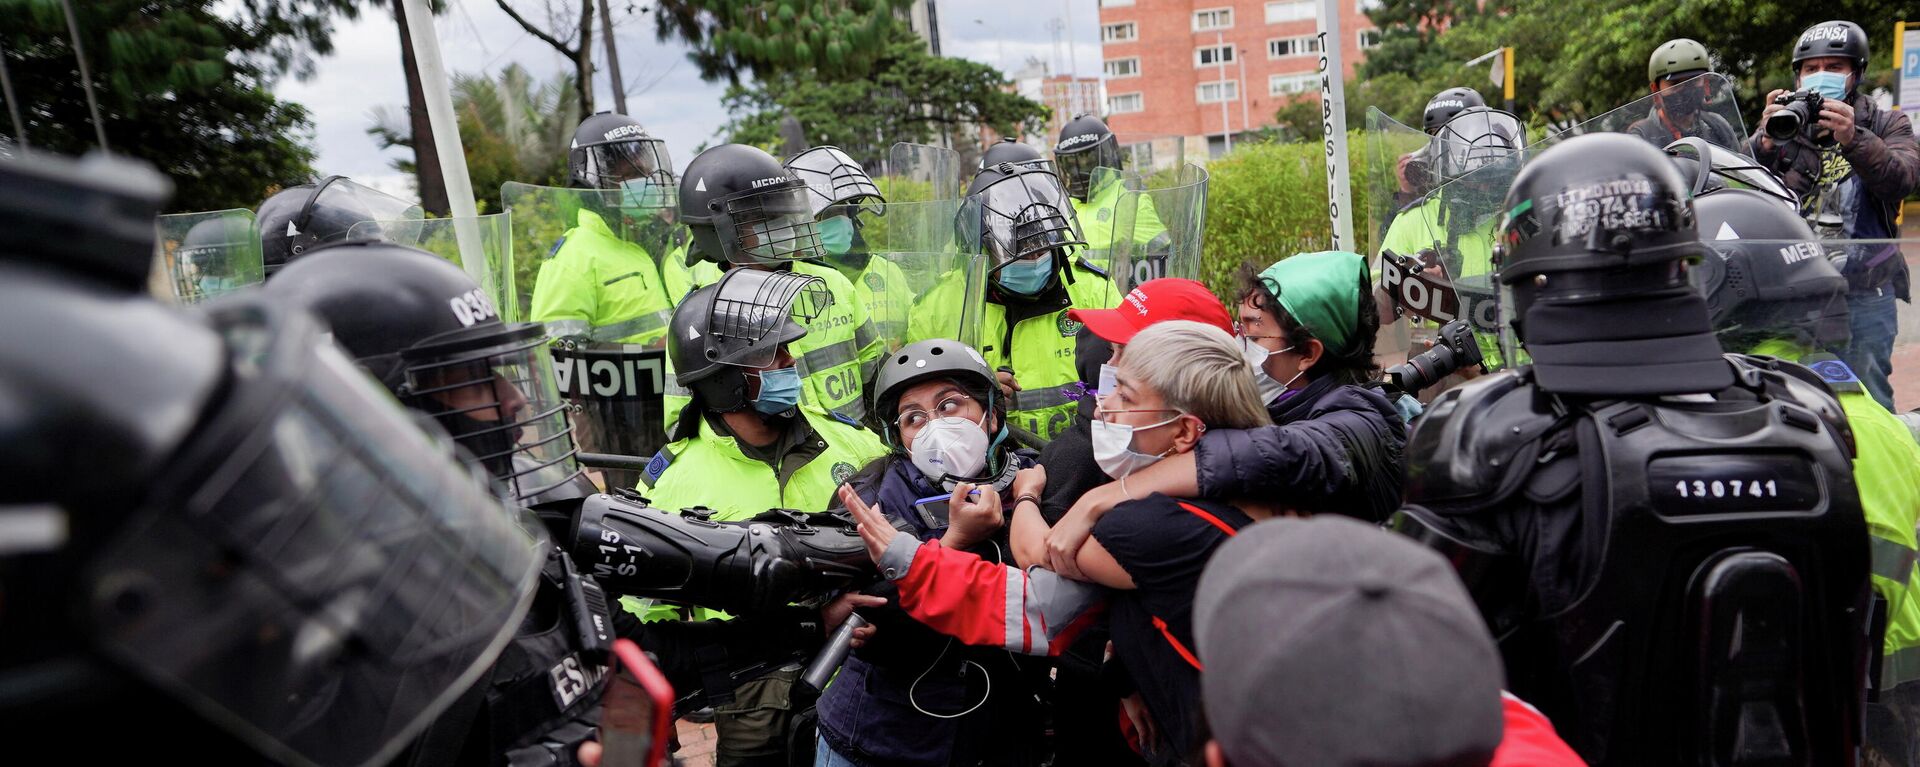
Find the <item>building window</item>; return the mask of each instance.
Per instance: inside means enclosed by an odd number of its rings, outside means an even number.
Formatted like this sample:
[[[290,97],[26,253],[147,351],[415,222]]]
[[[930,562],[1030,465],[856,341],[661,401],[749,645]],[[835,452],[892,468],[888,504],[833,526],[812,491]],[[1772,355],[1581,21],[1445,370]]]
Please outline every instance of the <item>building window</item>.
[[[1204,104],[1238,100],[1238,81],[1227,80],[1226,81],[1203,82],[1198,85],[1196,96],[1198,103]]]
[[[1112,43],[1133,41],[1137,39],[1137,25],[1133,22],[1122,22],[1102,26],[1102,36],[1103,42]]]
[[[1135,4],[1134,0],[1100,0],[1099,6],[1103,8],[1120,7],[1129,7]]]
[[[1195,67],[1210,67],[1233,63],[1235,59],[1235,49],[1233,45],[1205,46],[1195,49]]]
[[[1136,113],[1144,110],[1144,101],[1143,94],[1137,93],[1116,94],[1109,97],[1107,103],[1107,112],[1111,114]]]
[[[1197,32],[1227,29],[1233,27],[1233,8],[1216,8],[1193,12],[1192,30]]]
[[[1306,56],[1318,54],[1322,50],[1318,36],[1300,36],[1300,37],[1272,39],[1268,41],[1268,59],[1275,59],[1299,56]]]
[[[1268,2],[1265,6],[1265,19],[1267,24],[1274,24],[1317,19],[1317,3],[1312,0],[1289,0],[1284,2]]]
[[[1363,50],[1375,48],[1380,44],[1380,33],[1378,29],[1367,29],[1358,31],[1357,38],[1359,48]]]
[[[1137,76],[1140,72],[1140,61],[1138,57],[1104,60],[1104,71],[1107,79]]]
[[[1315,73],[1302,73],[1300,74],[1275,74],[1269,76],[1269,96],[1282,96],[1300,93],[1319,89],[1319,75]]]

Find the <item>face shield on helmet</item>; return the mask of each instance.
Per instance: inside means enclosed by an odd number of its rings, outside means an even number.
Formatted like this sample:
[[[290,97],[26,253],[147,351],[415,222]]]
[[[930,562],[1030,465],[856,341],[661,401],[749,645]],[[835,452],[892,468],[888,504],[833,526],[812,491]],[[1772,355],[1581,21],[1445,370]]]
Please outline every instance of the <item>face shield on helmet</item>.
[[[433,414],[447,430],[516,500],[531,503],[548,491],[574,481],[580,473],[570,422],[553,376],[555,371],[541,325],[526,323],[514,325],[485,325],[441,336],[401,353],[406,372],[405,395],[410,406]]]
[[[809,149],[790,158],[784,165],[795,176],[805,182],[810,206],[816,218],[835,206],[847,213],[861,212],[876,216],[884,214],[884,197],[872,179],[858,163],[840,149],[829,145]]]
[[[1069,195],[1081,199],[1088,197],[1092,190],[1095,169],[1104,167],[1119,170],[1122,164],[1122,157],[1115,135],[1108,133],[1097,137],[1093,134],[1085,134],[1071,138],[1056,147],[1054,157],[1060,177]],[[1069,147],[1066,143],[1081,139],[1088,140]]]
[[[751,369],[767,368],[778,359],[780,347],[805,335],[805,325],[827,309],[834,300],[823,279],[798,273],[735,269],[729,271],[717,287],[706,323],[706,358],[722,364]]]
[[[720,246],[727,261],[737,265],[760,265],[806,259],[818,259],[824,255],[806,182],[789,177],[723,198],[713,203],[712,225],[719,238]]]
[[[525,515],[493,498],[478,477],[447,460],[447,445],[431,440],[306,319],[255,303],[228,303],[214,315],[228,346],[230,380],[224,398],[165,468],[142,509],[95,554],[85,573],[85,609],[101,646],[121,663],[281,763],[383,764],[452,703],[490,666],[525,615],[543,559],[541,534]]]
[[[1434,137],[1429,149],[1432,166],[1445,181],[1454,181],[1499,163],[1517,161],[1525,143],[1524,129],[1516,117],[1507,112],[1485,108],[1470,108],[1460,112],[1447,122]]]
[[[674,209],[677,205],[677,180],[665,141],[641,133],[635,136],[575,147],[569,156],[570,174],[573,179],[591,188],[620,190],[619,208],[632,213]]]
[[[1763,165],[1749,156],[1714,144],[1698,137],[1687,137],[1669,144],[1664,150],[1677,160],[1676,164],[1691,182],[1690,196],[1696,198],[1713,191],[1727,188],[1752,190],[1777,199],[1793,209],[1798,210],[1798,196],[1784,185],[1782,181]]]
[[[418,226],[405,223],[425,219],[421,206],[360,184],[345,177],[334,176],[317,183],[301,208],[289,222],[284,234],[292,241],[291,255],[297,256],[317,245],[344,240],[350,232],[374,234],[385,241],[410,245],[418,239]],[[368,232],[368,226],[354,227],[364,222],[381,222],[375,232]],[[263,231],[263,236],[277,234]]]
[[[1076,246],[1086,245],[1079,235],[1071,204],[1056,177],[1042,172],[1002,165],[1004,175],[968,197],[959,214],[960,234],[963,243],[977,244],[979,250],[993,258],[995,273],[1021,261],[1031,261],[1052,256],[1057,264],[1070,256]]]

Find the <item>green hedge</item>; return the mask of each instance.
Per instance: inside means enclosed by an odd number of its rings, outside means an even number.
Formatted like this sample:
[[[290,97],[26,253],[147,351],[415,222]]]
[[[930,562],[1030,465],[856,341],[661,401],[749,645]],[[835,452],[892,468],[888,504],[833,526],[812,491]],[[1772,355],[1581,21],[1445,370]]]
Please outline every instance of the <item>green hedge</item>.
[[[1208,164],[1210,178],[1202,280],[1218,295],[1229,300],[1238,290],[1236,275],[1245,262],[1262,267],[1290,254],[1326,250],[1331,242],[1331,224],[1328,216],[1324,146],[1319,142],[1237,144],[1233,152]],[[1363,160],[1365,143],[1360,131],[1350,132],[1349,151],[1355,234],[1360,241],[1355,251],[1370,255],[1374,248],[1366,222],[1372,173]]]

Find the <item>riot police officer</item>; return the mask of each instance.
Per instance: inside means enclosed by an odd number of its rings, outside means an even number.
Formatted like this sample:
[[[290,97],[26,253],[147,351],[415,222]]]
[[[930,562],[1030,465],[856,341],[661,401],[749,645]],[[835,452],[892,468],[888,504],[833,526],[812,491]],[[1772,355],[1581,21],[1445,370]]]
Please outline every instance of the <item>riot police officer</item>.
[[[1391,213],[1397,215],[1399,211],[1428,193],[1441,182],[1433,175],[1435,171],[1432,153],[1434,145],[1430,143],[1420,149],[1401,155],[1395,164],[1398,184]],[[1466,109],[1487,106],[1483,96],[1475,89],[1468,87],[1456,87],[1444,90],[1434,95],[1422,109],[1422,125],[1424,132],[1430,136],[1436,136],[1449,120]],[[1391,225],[1391,215],[1383,226]]]
[[[1170,246],[1171,238],[1150,197],[1126,194],[1129,190],[1124,178],[1124,158],[1116,136],[1097,115],[1081,114],[1062,127],[1053,152],[1057,169],[1073,203],[1082,238],[1088,245],[1087,260],[1098,268],[1107,269],[1121,207],[1130,207],[1131,232],[1122,233],[1145,254],[1164,253]]]
[[[865,414],[863,373],[882,352],[883,343],[852,283],[835,268],[818,263],[824,256],[807,185],[765,152],[747,145],[726,144],[703,151],[688,167],[679,187],[680,220],[688,226],[693,240],[687,255],[691,288],[714,283],[724,271],[740,268],[788,272],[817,278],[832,301],[814,307],[804,335],[792,347],[806,402],[825,411],[834,411],[858,420]],[[683,387],[668,386],[664,401],[666,429],[672,435],[689,398]],[[669,362],[677,367],[679,360],[670,352]]]
[[[1068,198],[1057,176],[1035,167],[1004,162],[975,176],[955,225],[962,249],[983,252],[990,260],[985,310],[980,326],[981,352],[1011,392],[1008,424],[1027,441],[1043,441],[1068,428],[1077,410],[1078,376],[1074,363],[1079,323],[1068,316],[1069,309],[1110,309],[1120,298],[1108,274],[1087,262]],[[951,277],[936,284],[922,300],[909,336],[915,341],[941,337],[940,329],[957,325],[944,317],[964,310],[965,283]]]
[[[1847,764],[1853,759],[1866,663],[1867,536],[1850,465],[1852,446],[1841,407],[1816,375],[1788,362],[1720,353],[1703,299],[1690,284],[1685,263],[1702,255],[1691,202],[1673,163],[1641,139],[1619,133],[1572,138],[1521,170],[1506,199],[1497,276],[1513,337],[1534,362],[1442,393],[1413,431],[1404,505],[1392,524],[1450,555],[1500,640],[1510,689],[1545,712],[1569,742],[1592,764],[1738,763],[1757,752],[1800,763]]]
[[[285,188],[264,200],[254,212],[262,243],[261,252],[266,277],[270,278],[291,260],[314,247],[351,238],[380,238],[408,244],[414,235],[413,229],[405,222],[423,220],[426,216],[420,206],[358,183],[344,176],[330,176],[320,180]]]
[[[873,252],[863,233],[868,221],[886,214],[887,199],[862,167],[838,147],[822,146],[808,149],[786,160],[782,165],[807,184],[809,202],[818,228],[823,255],[819,262],[835,269],[853,286],[857,299],[864,306],[878,336],[895,344],[906,337],[914,297],[907,277],[898,264]],[[873,369],[879,360],[878,354],[863,365],[861,377],[863,384],[873,378]]]
[[[0,163],[0,316],[20,331],[0,335],[0,388],[9,404],[0,415],[8,532],[0,552],[0,684],[7,727],[88,762],[134,762],[172,754],[210,763],[382,764],[454,705],[525,615],[540,567],[538,527],[490,495],[482,479],[447,460],[448,445],[427,436],[325,339],[323,326],[293,308],[236,294],[202,311],[166,307],[141,294],[153,256],[153,218],[166,194],[166,180],[146,167],[101,158],[75,164],[39,156]]]
[[[635,230],[655,232],[664,228],[656,214],[674,208],[675,178],[665,142],[649,135],[636,119],[604,111],[586,118],[576,129],[568,155],[569,183],[577,189],[603,191],[581,194],[574,224],[554,247],[553,255],[542,264],[533,292],[530,318],[545,323],[552,336],[608,344],[657,344],[663,336],[673,303],[662,277],[665,262],[684,255],[670,251],[666,237],[637,237]],[[647,244],[663,253],[650,253]]]

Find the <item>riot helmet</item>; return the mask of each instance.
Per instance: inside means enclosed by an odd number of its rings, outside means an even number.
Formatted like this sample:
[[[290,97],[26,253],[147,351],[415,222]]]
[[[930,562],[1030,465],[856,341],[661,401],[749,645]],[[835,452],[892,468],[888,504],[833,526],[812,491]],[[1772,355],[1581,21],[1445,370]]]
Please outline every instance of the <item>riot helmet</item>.
[[[1055,161],[1062,181],[1071,197],[1084,201],[1090,196],[1094,170],[1098,168],[1122,169],[1122,154],[1116,137],[1103,120],[1092,114],[1080,114],[1062,127],[1054,151]]]
[[[1436,134],[1445,123],[1465,109],[1486,106],[1485,100],[1477,90],[1469,87],[1457,87],[1444,90],[1432,97],[1423,110],[1422,119],[1424,131],[1430,135]]]
[[[569,183],[576,188],[622,190],[620,208],[629,211],[669,210],[675,207],[677,191],[673,165],[665,142],[649,135],[636,119],[612,112],[600,112],[585,118],[576,129],[568,153]]]
[[[241,293],[203,311],[162,306],[118,278],[152,264],[154,217],[166,182],[148,168],[118,161],[94,167],[35,157],[0,163],[0,222],[15,224],[22,213],[43,216],[45,227],[30,232],[0,225],[0,319],[44,332],[0,334],[0,388],[19,400],[0,414],[0,463],[25,481],[7,482],[10,531],[0,551],[0,687],[9,690],[0,712],[12,726],[63,742],[82,742],[94,758],[121,762],[176,750],[224,763],[384,764],[484,674],[527,611],[543,559],[537,525],[488,496],[483,480],[446,459],[448,447],[423,433],[331,345],[311,316]],[[42,233],[71,226],[102,229],[65,263],[37,258],[51,251]],[[126,737],[91,744],[102,702],[141,711]],[[110,236],[140,231],[146,241],[91,251]],[[121,192],[93,187],[87,176],[110,177]],[[28,200],[58,200],[67,213]]]
[[[411,244],[417,234],[405,222],[425,219],[423,209],[418,205],[362,185],[343,176],[331,176],[319,181],[286,188],[263,201],[255,213],[260,232],[265,275],[270,278],[288,263],[317,245],[345,240],[355,224],[374,221],[395,223],[382,227],[380,238],[403,244]],[[359,233],[372,234],[362,226]]]
[[[1057,176],[1034,167],[1003,163],[981,172],[974,180],[956,218],[956,234],[962,247],[991,256],[990,276],[999,290],[1028,297],[1038,295],[1054,284],[1078,246],[1084,246],[1070,202]]]
[[[669,327],[667,350],[680,386],[693,392],[692,400],[678,422],[682,430],[700,422],[699,409],[720,413],[739,411],[752,406],[757,395],[757,372],[778,362],[786,345],[807,335],[806,324],[825,311],[834,300],[821,278],[788,271],[729,269],[717,283],[694,290],[676,308]]]
[[[261,281],[264,277],[259,234],[251,210],[229,210],[200,213],[162,215],[156,218],[161,248],[171,279],[174,296],[183,303],[197,303]]]
[[[823,256],[807,183],[796,177],[766,152],[744,144],[724,144],[704,151],[694,159],[679,182],[679,219],[690,228],[694,242],[687,255],[689,265],[704,260],[716,263],[748,266],[777,264],[795,260],[817,259]]]
[[[1843,348],[1851,338],[1846,300],[1847,282],[1827,257],[1814,231],[1797,212],[1765,194],[1747,189],[1725,188],[1695,199],[1700,239],[1716,255],[1703,258],[1691,277],[1705,297],[1713,326],[1725,351],[1747,353],[1766,342],[1784,341],[1806,351]]]
[[[836,147],[822,146],[809,149],[788,159],[783,166],[806,183],[809,202],[826,258],[832,261],[852,261],[846,265],[853,268],[864,268],[867,258],[860,236],[864,216],[884,216],[886,200],[873,180],[857,162]]]
[[[1038,149],[1009,137],[1004,137],[999,141],[988,146],[981,156],[977,165],[976,174],[1000,163],[1030,164],[1045,170],[1052,171],[1052,165]]]
[[[1702,297],[1690,286],[1685,266],[1704,252],[1694,228],[1694,212],[1679,172],[1660,150],[1630,134],[1602,133],[1579,136],[1555,146],[1521,169],[1504,203],[1507,212],[1496,233],[1495,260],[1504,323],[1532,357],[1535,379],[1544,390],[1581,395],[1636,396],[1716,391],[1732,384],[1731,368],[1720,357]]]
[[[966,393],[982,403],[986,410],[1000,418],[1001,424],[995,443],[1006,434],[1004,418],[1006,403],[999,393],[996,376],[976,350],[960,342],[946,339],[931,339],[910,344],[882,359],[875,378],[872,412],[883,422],[882,437],[897,453],[905,448],[895,413],[902,395],[914,385],[933,379],[948,378],[958,382]]]
[[[1793,209],[1798,209],[1798,196],[1765,166],[1747,155],[1717,145],[1698,137],[1685,137],[1667,145],[1665,150],[1689,184],[1689,197],[1696,198],[1721,189],[1747,189],[1764,194]]]
[[[1854,70],[1849,86],[1849,95],[1859,87],[1870,60],[1869,38],[1859,24],[1844,20],[1833,20],[1817,24],[1804,31],[1797,41],[1790,62],[1797,81],[1801,63],[1810,59],[1829,57],[1845,57],[1853,62]]]
[[[1517,117],[1507,112],[1484,107],[1470,107],[1457,113],[1438,130],[1429,146],[1431,164],[1444,183],[1449,183],[1498,163],[1507,162],[1517,163],[1525,146],[1525,131]]]
[[[408,407],[433,416],[516,501],[529,506],[581,497],[594,492],[578,465],[571,426],[556,385],[554,368],[540,323],[503,323],[487,297],[461,268],[426,252],[378,241],[352,241],[323,247],[285,269],[266,289],[277,298],[312,311],[329,325],[338,343]]]

